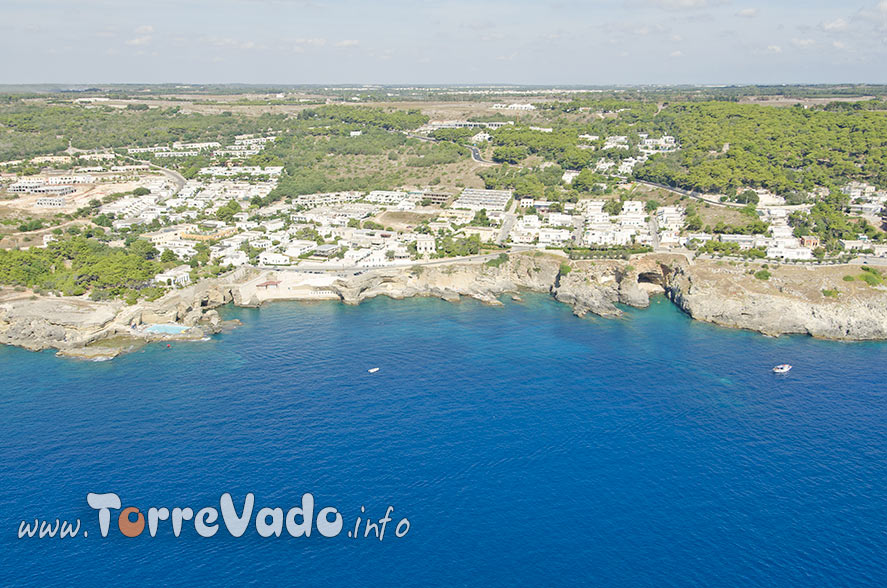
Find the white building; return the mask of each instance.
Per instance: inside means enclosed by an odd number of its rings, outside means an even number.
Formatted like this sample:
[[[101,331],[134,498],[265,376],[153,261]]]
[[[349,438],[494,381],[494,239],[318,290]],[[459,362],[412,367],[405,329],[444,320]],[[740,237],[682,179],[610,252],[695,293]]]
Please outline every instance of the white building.
[[[429,256],[436,253],[436,244],[433,236],[424,234],[419,234],[416,238],[416,246],[417,254],[421,256]]]
[[[495,104],[491,107],[496,110],[523,111],[532,111],[537,110],[535,106],[531,104],[523,104],[516,103],[512,104]]]
[[[191,279],[190,275],[191,269],[189,265],[181,265],[162,273],[158,274],[154,277],[154,282],[158,284],[165,285],[185,286],[191,283]]]
[[[259,166],[233,166],[229,167],[221,166],[210,166],[200,170],[198,175],[207,175],[215,177],[231,177],[240,175],[263,176],[279,176],[283,170],[283,166],[271,166],[263,168]]]
[[[572,234],[571,231],[565,229],[545,228],[541,228],[538,234],[539,244],[549,246],[562,246],[570,242],[572,238]]]
[[[809,260],[814,258],[813,253],[811,249],[807,247],[797,246],[793,246],[787,243],[781,243],[767,248],[767,257],[791,260]]]
[[[572,184],[573,180],[579,176],[580,172],[573,170],[565,170],[562,177],[562,181],[567,184]]]
[[[194,150],[201,151],[221,147],[221,144],[217,142],[186,143],[175,142],[173,145],[173,149],[180,150]]]
[[[657,221],[660,229],[671,231],[678,231],[684,226],[684,212],[683,208],[676,206],[665,206],[657,209],[656,214]]]
[[[557,227],[569,227],[573,226],[573,216],[568,214],[558,213],[553,212],[548,215],[547,222],[549,225]]]
[[[459,198],[454,202],[453,207],[477,211],[484,209],[488,211],[505,211],[506,208],[514,193],[510,190],[487,190],[481,189],[465,188]]]
[[[272,266],[277,265],[291,265],[291,259],[285,255],[269,251],[264,251],[259,254],[259,263],[262,265]]]
[[[398,191],[388,191],[376,190],[369,193],[365,198],[367,201],[385,205],[397,205],[406,199],[408,195],[406,192]]]
[[[316,249],[318,245],[315,241],[305,240],[295,240],[288,243],[286,246],[285,255],[292,257],[299,257]]]
[[[66,199],[63,197],[42,197],[37,199],[36,205],[40,207],[55,208],[63,208],[66,204]]]
[[[158,152],[154,154],[155,157],[162,158],[194,157],[199,155],[199,151],[171,151],[167,152]]]

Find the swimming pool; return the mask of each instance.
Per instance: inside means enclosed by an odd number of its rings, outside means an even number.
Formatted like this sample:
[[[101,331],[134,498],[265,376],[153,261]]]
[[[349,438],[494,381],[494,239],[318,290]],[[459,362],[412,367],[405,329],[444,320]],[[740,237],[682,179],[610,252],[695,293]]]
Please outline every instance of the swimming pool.
[[[148,326],[145,330],[145,332],[153,334],[166,334],[164,335],[180,334],[186,331],[190,328],[185,326],[173,323],[168,324],[155,324]]]

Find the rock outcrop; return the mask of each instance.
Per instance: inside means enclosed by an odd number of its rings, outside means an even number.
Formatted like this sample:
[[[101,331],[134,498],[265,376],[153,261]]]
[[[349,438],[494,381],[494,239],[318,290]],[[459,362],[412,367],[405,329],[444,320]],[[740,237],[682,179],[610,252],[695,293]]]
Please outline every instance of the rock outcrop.
[[[728,327],[754,330],[768,335],[807,334],[817,337],[844,340],[887,339],[887,288],[868,286],[864,281],[841,279],[860,268],[849,266],[816,268],[788,266],[772,269],[772,279],[764,280],[753,277],[757,265],[708,261],[690,263],[685,257],[673,255],[647,255],[629,260],[568,261],[562,256],[533,252],[511,255],[507,260],[484,263],[444,263],[372,270],[346,277],[321,276],[285,271],[246,271],[176,290],[155,301],[128,306],[120,302],[95,302],[81,298],[14,296],[0,302],[0,342],[33,350],[56,349],[63,355],[93,359],[108,359],[137,342],[171,338],[200,338],[228,327],[215,309],[223,305],[258,306],[269,300],[336,299],[351,305],[382,295],[397,299],[416,296],[435,297],[455,303],[465,296],[497,306],[502,295],[517,297],[522,290],[544,293],[572,307],[576,316],[620,317],[620,305],[642,308],[648,306],[650,293],[662,292],[692,318]],[[155,323],[174,323],[188,328],[180,334],[166,335],[142,328]],[[255,286],[285,281],[287,288],[272,291]]]
[[[804,277],[802,268],[791,267],[792,272],[784,275],[776,270],[772,279],[764,281],[726,269],[716,270],[714,266],[684,265],[678,267],[669,277],[667,287],[668,297],[692,318],[726,327],[752,330],[766,335],[801,334],[832,340],[887,340],[887,292],[864,285],[859,286],[843,284],[839,291],[834,285],[849,270],[834,268],[820,268]],[[831,270],[835,276],[829,280],[815,274]],[[837,294],[837,298],[824,296],[822,286]]]

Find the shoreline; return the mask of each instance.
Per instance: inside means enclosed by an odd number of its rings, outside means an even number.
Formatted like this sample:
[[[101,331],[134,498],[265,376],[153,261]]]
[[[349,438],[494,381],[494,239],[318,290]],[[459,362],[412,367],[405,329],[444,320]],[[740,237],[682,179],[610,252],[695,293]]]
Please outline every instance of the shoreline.
[[[258,307],[273,301],[335,301],[355,305],[380,295],[394,299],[433,297],[456,303],[464,296],[491,305],[501,305],[500,296],[520,297],[522,291],[546,294],[570,306],[578,318],[590,313],[608,319],[623,315],[617,304],[646,309],[651,295],[662,294],[691,318],[729,328],[749,330],[768,336],[799,334],[827,340],[850,341],[887,340],[887,289],[840,280],[860,268],[852,266],[806,267],[784,266],[773,269],[773,277],[765,282],[750,275],[748,264],[703,260],[689,261],[681,255],[645,254],[629,260],[566,261],[563,256],[539,252],[519,252],[500,265],[456,260],[448,264],[379,268],[345,277],[286,269],[241,268],[229,274],[172,291],[157,300],[128,306],[121,302],[94,302],[81,298],[7,296],[0,301],[0,343],[37,351],[55,348],[58,356],[98,361],[110,359],[151,342],[198,340],[238,325],[238,321],[222,321],[217,309],[223,306]],[[838,299],[824,295],[828,288],[836,288],[841,283]]]

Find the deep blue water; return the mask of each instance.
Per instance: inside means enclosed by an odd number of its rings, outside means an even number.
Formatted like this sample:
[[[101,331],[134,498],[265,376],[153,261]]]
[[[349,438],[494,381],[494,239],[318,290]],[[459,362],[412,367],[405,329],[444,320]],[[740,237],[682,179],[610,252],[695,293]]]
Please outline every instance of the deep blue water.
[[[284,303],[257,310],[229,310],[244,326],[206,342],[155,345],[108,363],[85,363],[9,348],[0,351],[0,585],[214,585],[435,586],[887,586],[887,344],[835,344],[798,337],[773,339],[692,322],[662,300],[621,320],[576,319],[567,307],[534,295],[501,308],[427,300],[375,300],[360,306]],[[113,516],[109,537],[100,537],[97,514],[86,505],[87,492],[116,492],[127,507],[217,506],[221,493],[256,493],[256,507],[296,507],[305,491],[344,514],[345,530],[335,538],[259,537],[253,524],[241,539],[222,530],[213,538],[201,538],[188,521],[177,539],[165,521],[156,536],[123,537]],[[384,541],[346,538],[362,506],[378,520],[389,504],[412,525],[399,540],[389,525]],[[17,539],[21,519],[82,519],[81,537]],[[775,376],[768,369],[785,361],[796,366],[789,375]]]

